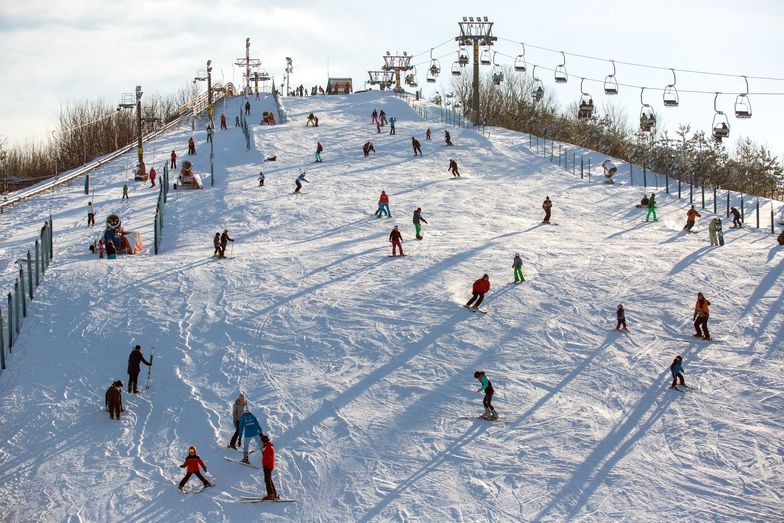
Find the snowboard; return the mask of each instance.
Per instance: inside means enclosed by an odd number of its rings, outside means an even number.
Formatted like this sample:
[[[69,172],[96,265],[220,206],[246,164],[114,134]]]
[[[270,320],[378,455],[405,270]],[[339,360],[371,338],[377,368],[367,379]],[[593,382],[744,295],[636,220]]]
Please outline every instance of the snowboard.
[[[523,281],[512,281],[507,283],[511,285],[515,284],[519,284],[525,282],[525,280],[521,280]]]
[[[471,420],[475,420],[473,419],[493,422],[500,422],[505,421],[505,418],[500,417],[496,419],[488,418],[487,418],[482,415],[478,416],[467,416],[461,417],[458,419]]]
[[[251,497],[247,496],[243,496],[234,498],[239,502],[244,503],[260,503],[264,502],[281,503],[292,503],[296,501],[292,499],[278,499],[272,500],[264,499],[264,496]]]
[[[258,469],[261,469],[261,467],[250,463],[245,463],[240,460],[236,459],[234,459],[224,456],[224,459],[228,461],[240,464],[246,466]]]
[[[723,231],[719,230],[718,233],[718,238],[719,246],[724,246],[725,242],[724,240]]]
[[[479,312],[485,314],[488,312],[482,309],[470,307],[464,305],[461,307],[463,307],[471,311],[472,312]]]

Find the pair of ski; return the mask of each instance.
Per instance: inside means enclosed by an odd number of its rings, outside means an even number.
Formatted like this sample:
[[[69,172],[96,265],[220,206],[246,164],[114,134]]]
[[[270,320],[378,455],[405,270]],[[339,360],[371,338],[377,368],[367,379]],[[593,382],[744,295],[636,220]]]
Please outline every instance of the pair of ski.
[[[483,416],[485,415],[482,415],[478,416],[462,416],[457,419],[468,420],[480,420],[494,422],[501,422],[505,421],[505,419],[500,417],[495,419],[487,417]]]
[[[265,496],[257,495],[259,496],[241,496],[233,498],[238,502],[243,503],[260,503],[264,502],[281,503],[292,503],[296,501],[292,499],[281,499],[283,498],[275,499],[265,499]]]
[[[461,306],[471,311],[472,312],[479,312],[485,314],[487,314],[487,311],[484,310],[477,307],[470,307],[466,305]]]
[[[681,386],[670,387],[671,390],[676,390],[680,392],[685,394],[688,390],[694,390],[694,387],[689,386],[684,384],[679,385]]]

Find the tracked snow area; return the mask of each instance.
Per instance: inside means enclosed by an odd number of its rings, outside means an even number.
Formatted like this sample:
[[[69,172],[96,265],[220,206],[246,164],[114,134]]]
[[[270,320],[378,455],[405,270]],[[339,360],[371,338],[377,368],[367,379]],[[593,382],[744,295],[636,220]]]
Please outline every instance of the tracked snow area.
[[[646,224],[637,204],[641,189],[581,180],[531,152],[521,134],[498,129],[483,134],[424,120],[400,99],[375,92],[355,95],[285,99],[292,122],[274,127],[252,125],[251,150],[238,128],[215,132],[215,187],[211,187],[203,121],[197,125],[197,156],[186,156],[187,126],[147,146],[148,163],[160,171],[171,150],[192,161],[206,184],[202,191],[170,191],[160,256],[152,255],[152,225],[157,191],[132,180],[129,202],[119,200],[134,154],[119,159],[92,175],[98,226],[111,213],[119,213],[126,228],[144,233],[145,253],[112,261],[96,259],[86,248],[101,230],[85,228],[87,199],[80,184],[29,201],[0,216],[4,293],[13,280],[14,260],[23,256],[50,210],[54,219],[55,256],[0,380],[0,512],[6,521],[769,521],[783,518],[784,308],[784,254],[770,233],[725,227],[726,246],[708,246],[706,209],[693,234],[682,232],[686,203],[659,192],[659,222]],[[276,445],[276,487],[292,504],[240,504],[234,497],[265,491],[262,471],[230,463],[231,405],[241,390]],[[123,397],[127,411],[119,423],[102,411],[105,388],[125,375],[128,354],[135,343],[156,348],[150,390]],[[177,492],[182,460],[193,443],[217,485],[200,495]],[[497,424],[469,418],[483,412],[474,370],[485,370],[496,387]],[[690,323],[697,291],[711,300],[711,344],[693,338]],[[488,272],[492,286],[479,315],[463,308],[474,280]],[[668,391],[670,361],[682,353],[689,392]],[[377,134],[369,119],[374,107],[398,118],[396,135]],[[227,261],[212,258],[212,235],[226,227],[234,239]],[[406,258],[392,258],[387,236],[396,223],[403,233]],[[381,189],[389,193],[393,219],[373,217]],[[514,253],[523,256],[526,283],[511,286]],[[613,333],[617,304],[624,303],[630,334]],[[414,241],[412,211],[422,207],[424,241]],[[275,105],[268,99],[252,101],[252,123]],[[244,100],[237,98],[218,108],[232,123]],[[541,225],[543,198],[553,199],[553,226]],[[299,170],[308,170],[303,195],[292,194]],[[424,157],[412,156],[411,136],[422,141]],[[460,164],[460,180],[446,172],[450,157]],[[377,152],[365,159],[360,148],[370,138]],[[313,163],[317,139],[324,145],[323,163]],[[309,111],[319,116],[319,128],[304,127]],[[454,147],[443,146],[443,129],[450,131]],[[265,187],[258,187],[259,168],[266,173]]]

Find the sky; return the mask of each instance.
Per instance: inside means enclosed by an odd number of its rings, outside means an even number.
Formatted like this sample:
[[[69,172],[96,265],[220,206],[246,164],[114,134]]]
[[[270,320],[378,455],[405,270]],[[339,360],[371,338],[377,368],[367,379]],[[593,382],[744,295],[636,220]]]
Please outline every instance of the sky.
[[[784,4],[771,0],[733,1],[662,1],[655,4],[624,1],[583,2],[556,0],[550,2],[498,1],[484,7],[462,0],[425,2],[397,1],[393,7],[372,2],[330,1],[294,1],[285,2],[219,0],[174,2],[169,0],[110,2],[99,0],[50,1],[34,0],[0,0],[0,33],[5,51],[0,57],[0,69],[4,72],[3,95],[0,99],[0,133],[11,145],[51,134],[60,108],[75,101],[101,99],[114,104],[140,84],[145,93],[170,94],[191,84],[194,76],[212,59],[214,80],[241,82],[241,71],[233,62],[244,56],[246,36],[251,39],[251,57],[261,59],[263,68],[279,83],[283,76],[286,56],[293,58],[292,85],[325,85],[328,76],[353,77],[355,89],[363,88],[368,70],[381,68],[385,51],[412,53],[425,96],[449,90],[451,62],[456,60],[458,25],[463,16],[486,16],[493,22],[498,64],[509,65],[523,49],[517,42],[525,42],[527,62],[551,69],[562,62],[561,55],[532,48],[538,46],[577,54],[662,67],[742,75],[784,78],[784,67],[779,52],[784,46]],[[718,97],[718,109],[728,114],[731,131],[729,145],[742,136],[769,146],[776,155],[784,158],[784,131],[780,124],[784,96],[750,96],[754,116],[748,120],[735,120],[733,110],[735,95],[725,94]],[[662,128],[674,131],[680,123],[709,132],[714,117],[713,95],[681,94],[680,107],[664,109],[660,92],[645,91],[645,102],[653,105]],[[567,56],[566,67],[571,79],[565,84],[554,84],[551,72],[538,69],[537,74],[563,107],[580,98],[580,77],[602,79],[612,71],[610,63]],[[735,94],[746,89],[741,78],[678,73],[677,88]],[[617,65],[619,83],[662,88],[673,80],[669,71]],[[633,121],[640,111],[640,90],[622,87],[612,102],[622,107]],[[444,71],[436,84],[424,83],[430,48],[446,43],[433,51]],[[784,81],[751,80],[750,91],[784,93]],[[607,100],[600,83],[584,83],[600,109]]]

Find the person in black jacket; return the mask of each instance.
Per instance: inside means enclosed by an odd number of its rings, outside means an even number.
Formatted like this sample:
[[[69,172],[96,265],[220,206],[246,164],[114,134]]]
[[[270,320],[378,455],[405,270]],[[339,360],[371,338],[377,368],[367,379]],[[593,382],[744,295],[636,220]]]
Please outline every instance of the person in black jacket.
[[[733,217],[733,223],[732,228],[742,228],[741,214],[738,210],[737,208],[733,207],[731,209],[731,213]]]
[[[416,235],[416,239],[420,240],[424,238],[421,235],[421,223],[428,223],[421,215],[421,208],[417,208],[413,214],[413,223],[415,226]]]
[[[121,380],[117,380],[108,388],[105,394],[105,399],[106,407],[110,414],[110,418],[120,420],[120,413],[124,411],[122,404],[122,390],[123,384]]]
[[[457,163],[454,159],[449,159],[449,164],[448,171],[452,173],[454,178],[455,177],[460,177],[460,176]]]
[[[140,364],[143,363],[148,366],[153,365],[145,359],[141,351],[141,345],[136,345],[134,349],[130,354],[128,360],[128,369],[127,371],[129,376],[128,393],[138,393],[138,386],[137,382],[140,371]]]
[[[420,155],[418,156],[422,156],[421,144],[420,143],[415,137],[412,137],[412,145],[414,153],[415,156]]]
[[[214,238],[213,242],[214,244],[214,252],[213,256],[220,256],[222,251],[221,248],[221,236],[219,232],[216,232]]]
[[[224,229],[224,230],[220,238],[221,250],[220,257],[225,259],[225,252],[228,241],[234,242],[234,239],[230,238],[229,234],[228,229]]]

